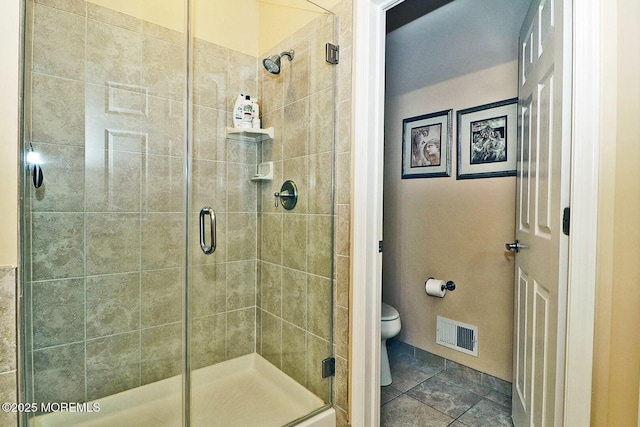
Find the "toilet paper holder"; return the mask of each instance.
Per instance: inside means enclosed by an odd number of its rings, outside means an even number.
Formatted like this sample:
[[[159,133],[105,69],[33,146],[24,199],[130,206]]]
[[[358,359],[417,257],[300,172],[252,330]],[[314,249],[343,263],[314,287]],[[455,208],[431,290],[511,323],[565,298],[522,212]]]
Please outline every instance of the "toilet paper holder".
[[[441,291],[442,291],[446,290],[451,291],[455,290],[456,286],[454,282],[450,280],[441,285]],[[433,277],[429,277],[428,280],[431,279],[436,279]]]

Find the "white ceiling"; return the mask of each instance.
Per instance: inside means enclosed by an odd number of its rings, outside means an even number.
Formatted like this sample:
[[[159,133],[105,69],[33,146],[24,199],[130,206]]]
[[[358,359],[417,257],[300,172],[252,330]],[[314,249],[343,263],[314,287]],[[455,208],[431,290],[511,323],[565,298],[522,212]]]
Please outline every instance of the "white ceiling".
[[[514,60],[517,56],[519,30],[529,6],[530,0],[456,0],[387,34],[386,42],[387,92],[397,95],[405,93],[472,72]]]

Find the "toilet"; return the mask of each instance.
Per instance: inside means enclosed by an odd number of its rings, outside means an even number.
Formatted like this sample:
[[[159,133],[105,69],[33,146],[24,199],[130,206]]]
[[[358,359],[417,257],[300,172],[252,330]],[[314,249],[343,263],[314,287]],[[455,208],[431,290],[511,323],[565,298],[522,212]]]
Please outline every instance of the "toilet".
[[[390,368],[386,343],[387,339],[394,337],[401,331],[401,321],[398,311],[393,307],[383,302],[381,308],[381,340],[380,355],[381,369],[380,373],[381,377],[381,386],[389,386],[392,382]]]

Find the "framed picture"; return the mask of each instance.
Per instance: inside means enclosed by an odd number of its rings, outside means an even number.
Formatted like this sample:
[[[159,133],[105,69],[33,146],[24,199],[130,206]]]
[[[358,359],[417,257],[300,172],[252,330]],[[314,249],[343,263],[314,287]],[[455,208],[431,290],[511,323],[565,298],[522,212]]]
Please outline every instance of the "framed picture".
[[[451,176],[452,117],[453,110],[447,110],[419,116],[405,119],[403,121],[402,158],[402,178],[444,177]]]
[[[457,130],[458,134],[457,155],[457,179],[467,179],[493,177],[516,176],[517,142],[517,98],[492,103],[458,111],[457,116]]]

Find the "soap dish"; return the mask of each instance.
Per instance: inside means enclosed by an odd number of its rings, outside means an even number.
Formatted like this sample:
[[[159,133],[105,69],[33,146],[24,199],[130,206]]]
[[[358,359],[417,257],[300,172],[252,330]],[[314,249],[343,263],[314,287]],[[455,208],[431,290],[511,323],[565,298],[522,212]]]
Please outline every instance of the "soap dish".
[[[273,180],[273,161],[268,161],[270,162],[265,162],[258,164],[257,169],[257,173],[252,176],[251,180],[254,181]]]

